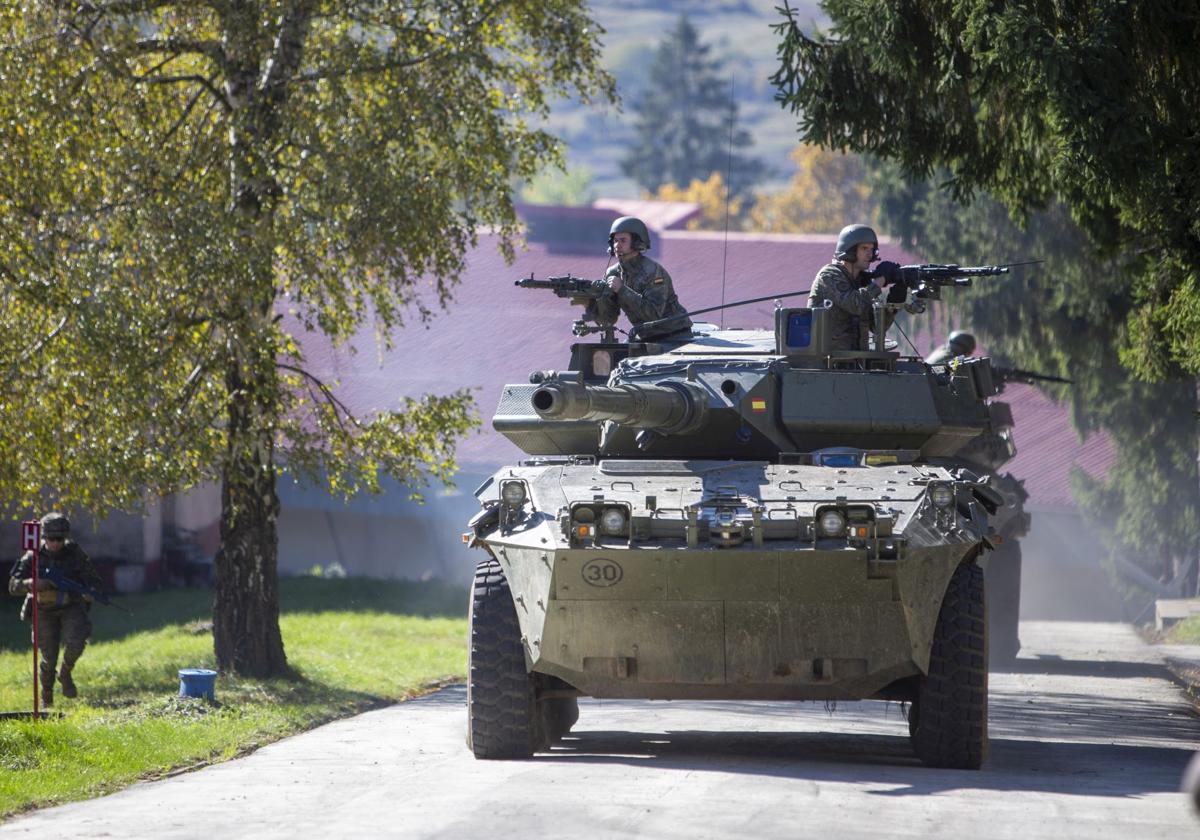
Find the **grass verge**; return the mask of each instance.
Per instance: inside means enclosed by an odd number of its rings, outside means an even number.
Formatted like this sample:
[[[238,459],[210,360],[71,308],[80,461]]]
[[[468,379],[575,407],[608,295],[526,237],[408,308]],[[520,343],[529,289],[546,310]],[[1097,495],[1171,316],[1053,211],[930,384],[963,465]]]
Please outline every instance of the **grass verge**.
[[[466,664],[466,589],[439,584],[353,579],[281,579],[281,628],[294,679],[264,680],[218,677],[216,703],[177,696],[180,667],[214,667],[210,624],[212,593],[208,590],[177,590],[121,598],[134,616],[100,606],[92,608],[93,638],[74,673],[81,695],[73,701],[55,697],[60,720],[0,720],[0,815],[105,794],[142,779],[158,777],[178,768],[227,759],[319,724],[410,697],[442,681],[464,677]],[[17,621],[15,607],[8,618],[0,618],[0,712],[31,709],[29,625]]]
[[[1165,634],[1165,641],[1174,644],[1200,644],[1200,616],[1193,616],[1175,623]]]

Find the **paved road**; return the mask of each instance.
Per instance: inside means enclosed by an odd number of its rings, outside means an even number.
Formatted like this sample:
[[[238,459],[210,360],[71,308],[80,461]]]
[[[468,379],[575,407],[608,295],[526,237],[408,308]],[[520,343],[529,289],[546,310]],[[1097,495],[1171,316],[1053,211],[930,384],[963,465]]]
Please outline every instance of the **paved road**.
[[[38,812],[0,825],[0,836],[179,837],[386,837],[448,838],[635,837],[656,838],[793,837],[1118,838],[1122,840],[1200,836],[1200,824],[1177,789],[1186,763],[1200,743],[1200,722],[1161,665],[1160,655],[1120,624],[1034,623],[1022,625],[1023,658],[1013,673],[991,675],[990,760],[979,772],[929,770],[912,758],[898,705],[879,702],[837,704],[767,703],[583,701],[578,725],[562,746],[526,762],[476,762],[463,745],[464,689],[458,688],[337,723],[267,747],[244,759],[159,782],[143,784],[106,798]]]

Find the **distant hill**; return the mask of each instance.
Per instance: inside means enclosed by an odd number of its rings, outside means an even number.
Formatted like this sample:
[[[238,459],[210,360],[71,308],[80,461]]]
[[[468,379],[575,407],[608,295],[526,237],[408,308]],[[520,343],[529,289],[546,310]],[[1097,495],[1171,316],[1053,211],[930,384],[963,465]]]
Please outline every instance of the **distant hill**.
[[[782,0],[624,0],[592,0],[593,17],[604,27],[605,66],[616,78],[624,110],[589,108],[565,102],[555,108],[549,127],[567,143],[570,165],[585,165],[594,171],[596,192],[601,196],[637,197],[638,187],[621,173],[618,162],[632,136],[633,106],[646,82],[646,71],[661,37],[681,15],[686,13],[714,55],[733,76],[734,94],[739,104],[739,123],[754,135],[755,144],[749,151],[777,169],[776,186],[782,186],[793,169],[787,155],[797,142],[795,119],[773,100],[775,90],[768,80],[777,67],[775,51],[778,38],[769,26],[784,20],[776,10]],[[790,0],[790,5],[801,12],[801,19],[822,22],[826,20],[816,0]]]

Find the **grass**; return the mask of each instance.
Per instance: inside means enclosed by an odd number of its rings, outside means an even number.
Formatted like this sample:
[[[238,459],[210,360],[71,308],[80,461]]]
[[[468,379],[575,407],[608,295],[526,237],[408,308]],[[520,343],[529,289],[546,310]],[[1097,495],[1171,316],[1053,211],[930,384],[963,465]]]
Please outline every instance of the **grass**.
[[[350,579],[293,578],[281,580],[281,628],[294,679],[258,680],[222,676],[217,679],[217,703],[177,696],[180,667],[214,667],[210,624],[212,593],[207,590],[174,590],[119,599],[134,615],[97,605],[92,609],[93,637],[74,674],[81,693],[76,700],[55,699],[61,719],[0,721],[0,815],[95,796],[184,767],[224,760],[327,721],[402,700],[446,679],[462,679],[466,664],[466,591],[442,584]],[[32,702],[29,625],[18,621],[13,607],[9,620],[0,619],[0,711],[29,710]]]
[[[1200,616],[1193,616],[1178,622],[1171,627],[1166,635],[1165,642],[1177,644],[1200,644]]]

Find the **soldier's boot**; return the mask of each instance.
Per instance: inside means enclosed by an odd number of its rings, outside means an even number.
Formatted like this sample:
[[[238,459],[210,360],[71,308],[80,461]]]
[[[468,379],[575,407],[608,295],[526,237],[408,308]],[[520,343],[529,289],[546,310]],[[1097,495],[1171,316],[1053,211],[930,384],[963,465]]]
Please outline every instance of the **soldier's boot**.
[[[77,688],[72,678],[72,669],[65,664],[61,668],[59,675],[59,679],[62,689],[62,695],[67,698],[75,698],[77,695]]]
[[[46,707],[53,705],[54,697],[53,681],[43,681],[41,685],[41,706]]]

